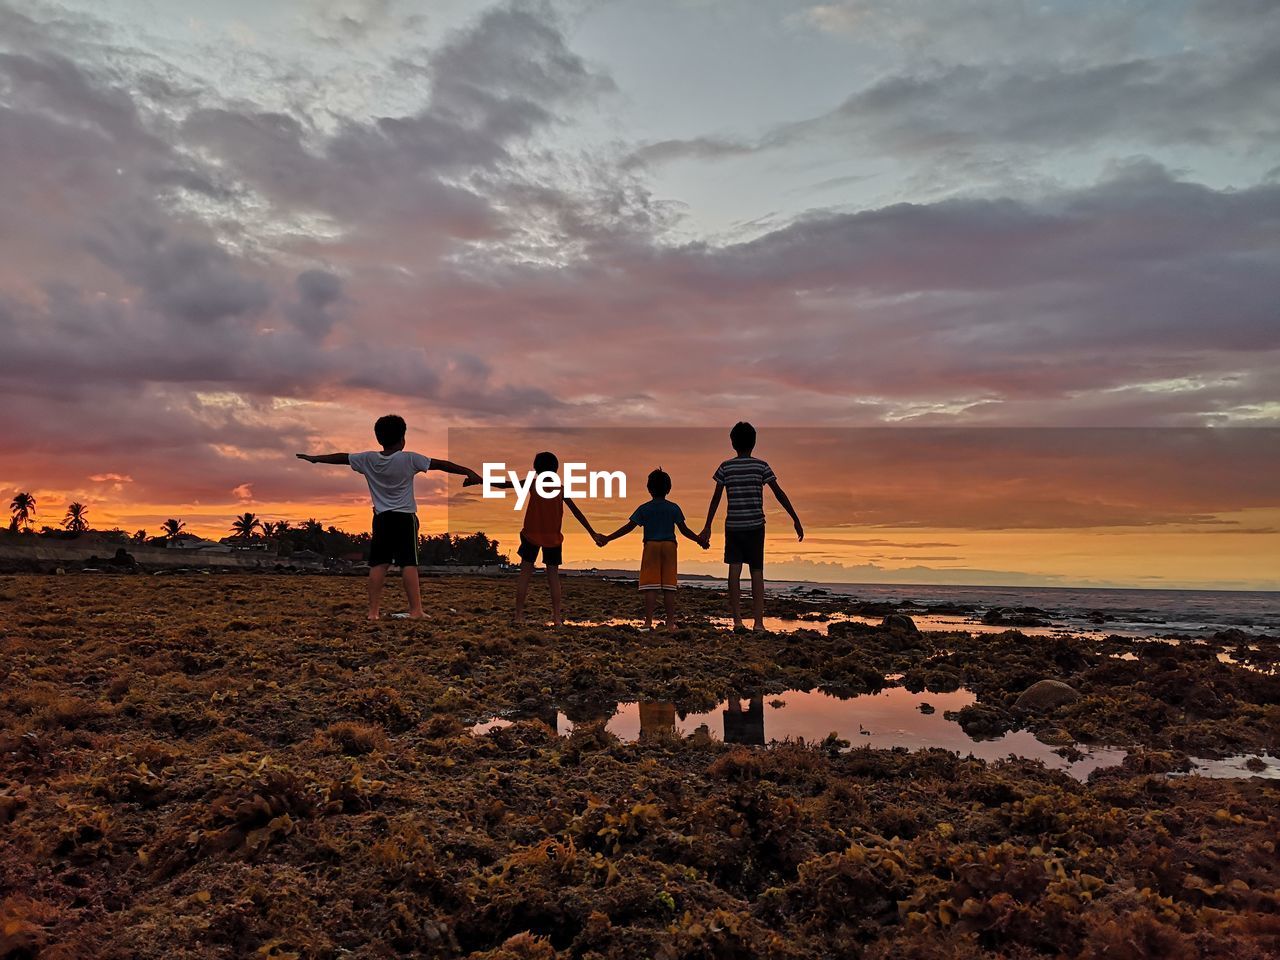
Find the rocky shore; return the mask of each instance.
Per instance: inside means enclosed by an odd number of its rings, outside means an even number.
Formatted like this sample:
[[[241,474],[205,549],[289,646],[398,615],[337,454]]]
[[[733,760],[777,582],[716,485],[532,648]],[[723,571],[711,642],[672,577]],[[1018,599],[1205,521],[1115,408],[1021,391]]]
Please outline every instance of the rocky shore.
[[[739,636],[715,627],[724,601],[714,590],[682,592],[686,628],[671,636],[602,622],[639,612],[634,589],[577,577],[566,586],[570,617],[602,624],[559,630],[508,625],[510,581],[470,577],[429,582],[426,623],[360,621],[362,583],[348,578],[174,577],[0,576],[0,957],[588,957],[1263,958],[1280,952],[1280,790],[1275,781],[1178,776],[1190,758],[1280,752],[1280,641],[1235,631],[1193,642],[925,632],[891,609],[881,625],[849,621],[847,598],[780,601],[769,612],[790,617],[799,630]],[[1023,729],[1064,751],[1100,744],[1126,747],[1128,759],[1081,782],[1025,759],[988,763],[943,751],[869,750],[839,739],[751,748],[670,732],[621,743],[601,722],[619,701],[656,700],[705,711],[725,698],[818,688],[846,696],[897,685],[919,692],[971,691],[977,699],[953,718],[976,737]],[[551,706],[576,721],[565,738],[537,718]],[[499,713],[515,722],[477,737],[469,725]]]

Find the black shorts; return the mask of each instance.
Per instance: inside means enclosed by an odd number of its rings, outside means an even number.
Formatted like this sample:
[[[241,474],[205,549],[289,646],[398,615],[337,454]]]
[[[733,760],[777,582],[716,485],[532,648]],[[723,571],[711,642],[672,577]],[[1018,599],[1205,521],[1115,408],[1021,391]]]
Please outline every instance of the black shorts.
[[[395,564],[401,567],[417,566],[419,562],[419,527],[417,514],[403,512],[388,511],[374,514],[369,559],[370,566]]]
[[[724,529],[724,563],[729,564],[745,564],[753,571],[763,569],[765,529],[763,525],[758,527],[747,529]]]
[[[536,563],[540,550],[545,565],[549,567],[559,567],[562,562],[562,546],[542,547],[527,540],[522,534],[517,552],[520,559],[525,562]]]

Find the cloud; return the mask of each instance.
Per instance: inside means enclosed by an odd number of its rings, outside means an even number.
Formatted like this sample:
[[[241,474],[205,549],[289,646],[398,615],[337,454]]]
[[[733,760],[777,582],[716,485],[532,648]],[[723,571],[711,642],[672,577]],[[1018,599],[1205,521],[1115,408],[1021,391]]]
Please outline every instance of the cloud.
[[[1111,46],[1084,57],[1085,33],[1050,57],[976,63],[941,57],[895,62],[828,113],[742,140],[730,135],[653,139],[629,150],[594,144],[573,122],[615,93],[611,79],[569,46],[566,29],[544,4],[498,5],[425,46],[397,46],[395,91],[356,106],[292,61],[253,60],[273,82],[239,84],[233,97],[214,81],[224,63],[135,45],[107,23],[6,10],[0,59],[0,396],[8,419],[0,443],[3,478],[72,491],[94,476],[128,476],[137,502],[220,502],[249,483],[256,502],[357,502],[349,472],[300,469],[293,451],[366,445],[373,415],[403,410],[425,449],[440,449],[447,427],[471,424],[720,424],[748,416],[767,423],[1233,424],[1277,422],[1280,184],[1215,187],[1140,154],[1152,143],[1220,141],[1231,149],[1263,146],[1274,131],[1271,42],[1242,18],[1240,57],[1224,59],[1218,46],[1168,52]],[[1105,151],[1114,161],[1100,177],[1001,191],[980,179],[957,194],[780,216],[731,241],[700,237],[648,179],[666,161],[716,159],[851,137],[903,170],[944,157],[1110,142],[1127,130],[1144,144]],[[381,4],[337,3],[324,30],[350,44],[355,63],[403,20]],[[884,516],[910,507],[883,495]],[[1082,521],[1088,506],[1075,505],[1062,522]]]
[[[767,154],[772,165],[839,151],[840,160],[893,177],[882,189],[903,194],[947,193],[989,185],[1062,178],[1072,167],[1096,162],[1098,153],[1174,151],[1220,177],[1223,168],[1255,169],[1280,142],[1280,8],[1273,3],[1208,0],[1177,8],[1151,0],[1120,4],[1035,5],[1016,0],[961,0],[943,5],[925,0],[844,0],[807,6],[793,21],[826,31],[847,47],[852,77],[847,88],[830,92],[839,102],[835,108],[747,133],[728,132],[643,143],[629,155],[632,163],[698,159],[714,162],[728,156]]]
[[[332,329],[334,318],[331,309],[342,298],[342,279],[338,276],[325,270],[313,269],[301,273],[296,277],[297,301],[286,308],[286,313],[293,323],[306,333],[318,339],[323,339]]]
[[[713,160],[733,156],[748,155],[757,149],[747,142],[721,137],[703,136],[689,139],[669,139],[641,145],[623,158],[622,165],[626,167],[637,167],[686,159]]]

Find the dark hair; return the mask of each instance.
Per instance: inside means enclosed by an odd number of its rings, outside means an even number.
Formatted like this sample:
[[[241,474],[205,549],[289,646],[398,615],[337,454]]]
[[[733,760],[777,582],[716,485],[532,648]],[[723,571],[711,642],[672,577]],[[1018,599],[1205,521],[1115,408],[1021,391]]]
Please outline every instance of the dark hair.
[[[557,456],[551,452],[545,451],[537,454],[534,459],[533,466],[535,472],[540,474],[544,473],[553,472],[558,469],[559,463]]]
[[[392,447],[404,441],[407,427],[404,419],[398,415],[391,414],[380,417],[375,423],[374,428],[375,437],[384,448]]]
[[[648,476],[647,483],[647,490],[654,498],[664,497],[669,494],[672,488],[672,482],[670,476],[660,468],[653,470]]]
[[[756,441],[756,429],[749,423],[741,420],[732,429],[730,433],[730,441],[736,453],[743,454],[749,454],[754,448]]]

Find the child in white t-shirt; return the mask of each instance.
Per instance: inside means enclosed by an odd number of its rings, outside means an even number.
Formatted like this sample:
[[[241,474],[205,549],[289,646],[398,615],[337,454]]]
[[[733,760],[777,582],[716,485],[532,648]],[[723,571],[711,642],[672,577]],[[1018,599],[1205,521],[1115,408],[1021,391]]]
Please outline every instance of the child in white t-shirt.
[[[372,537],[369,560],[370,572],[368,584],[369,609],[368,620],[379,620],[381,598],[388,570],[392,563],[400,565],[409,607],[409,619],[423,619],[418,571],[419,529],[413,483],[417,473],[433,470],[462,475],[467,478],[465,485],[481,484],[481,477],[473,469],[405,450],[406,422],[398,415],[386,415],[375,421],[374,433],[383,448],[379,451],[317,455],[297,454],[298,458],[313,463],[345,464],[366,478],[373,506]]]

